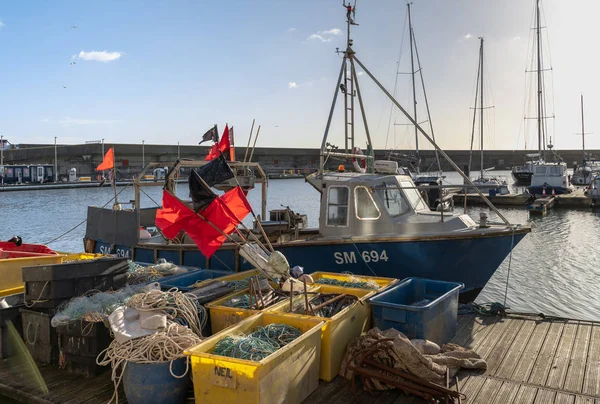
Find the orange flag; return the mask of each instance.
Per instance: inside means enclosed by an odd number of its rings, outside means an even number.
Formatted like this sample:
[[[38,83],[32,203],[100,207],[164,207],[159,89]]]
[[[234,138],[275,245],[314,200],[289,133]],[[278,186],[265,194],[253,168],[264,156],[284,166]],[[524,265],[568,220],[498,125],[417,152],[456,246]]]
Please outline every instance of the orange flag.
[[[114,166],[114,148],[110,148],[106,154],[105,155],[103,161],[100,165],[97,166],[96,171],[109,170],[113,168]]]

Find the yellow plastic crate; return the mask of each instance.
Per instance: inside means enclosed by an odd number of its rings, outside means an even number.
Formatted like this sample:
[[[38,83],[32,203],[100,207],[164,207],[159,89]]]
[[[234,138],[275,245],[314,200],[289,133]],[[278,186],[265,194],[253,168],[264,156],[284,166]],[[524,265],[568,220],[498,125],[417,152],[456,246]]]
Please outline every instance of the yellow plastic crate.
[[[314,318],[301,318],[272,313],[259,313],[226,330],[214,335],[184,353],[191,357],[196,403],[211,404],[240,403],[274,404],[287,403],[291,404],[300,403],[310,395],[318,386],[320,353],[321,349],[321,329],[324,323]],[[211,353],[216,343],[226,336],[242,333],[248,334],[258,327],[274,323],[287,324],[300,330],[302,335],[286,346],[258,362],[215,355]]]
[[[216,333],[238,323],[242,320],[260,312],[260,310],[237,308],[225,306],[224,303],[235,297],[249,293],[249,287],[235,292],[213,301],[209,303],[205,306],[209,311],[211,327],[212,332]],[[283,304],[283,302],[279,302],[269,307],[274,307]],[[219,280],[225,280],[222,278],[216,278]],[[285,301],[289,303],[289,299]]]
[[[60,253],[59,255],[52,255],[33,257],[14,258],[4,259],[0,259],[0,297],[7,296],[13,294],[24,292],[24,284],[22,280],[22,273],[21,268],[26,267],[53,264],[61,264],[66,256]]]
[[[89,260],[99,258],[104,256],[103,254],[91,253],[75,253],[63,252],[59,252],[57,253],[65,255],[63,262],[72,261],[78,261]]]
[[[356,275],[325,272],[318,271],[318,272],[311,273],[309,274],[315,282],[315,285],[320,285],[316,281],[319,279],[326,278],[333,279],[341,281],[351,281],[351,278],[357,278],[366,282],[369,281],[373,281],[379,285],[379,289],[375,291],[379,292],[399,282],[399,279],[393,278],[370,276]]]
[[[200,287],[219,281],[226,281],[226,282],[230,281],[243,280],[253,276],[261,275],[263,273],[257,269],[252,269],[254,270],[249,270],[241,272],[237,272],[230,275],[226,275],[220,277],[197,282],[192,286],[196,287]]]
[[[365,301],[377,292],[375,291],[352,288],[347,288],[325,285],[321,285],[311,290],[313,292],[329,294],[334,293],[339,294],[343,293],[359,297],[359,301],[353,305],[342,310],[331,318],[310,316],[290,313],[290,302],[288,298],[284,304],[278,304],[270,308],[265,309],[265,312],[275,312],[284,314],[291,317],[300,318],[309,318],[324,321],[322,332],[322,347],[320,367],[320,380],[330,381],[338,375],[348,344],[363,333],[370,329],[371,319],[371,305]],[[293,305],[300,301],[304,301],[304,295],[294,297]]]

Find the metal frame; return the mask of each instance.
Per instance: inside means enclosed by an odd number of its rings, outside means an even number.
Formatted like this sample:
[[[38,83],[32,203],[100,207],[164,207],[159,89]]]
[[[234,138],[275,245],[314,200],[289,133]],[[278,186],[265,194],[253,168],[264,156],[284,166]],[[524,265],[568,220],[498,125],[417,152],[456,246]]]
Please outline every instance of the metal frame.
[[[346,188],[348,192],[347,195],[346,206],[348,210],[350,206],[349,200],[351,191],[349,186],[345,185],[333,185],[326,188],[327,192],[327,197],[325,225],[328,227],[338,227],[345,228],[349,227],[349,212],[347,212],[346,217],[346,225],[339,225],[329,224],[329,215],[328,215],[330,203],[330,197],[329,193],[332,188]],[[342,205],[333,205],[336,206],[344,206]]]

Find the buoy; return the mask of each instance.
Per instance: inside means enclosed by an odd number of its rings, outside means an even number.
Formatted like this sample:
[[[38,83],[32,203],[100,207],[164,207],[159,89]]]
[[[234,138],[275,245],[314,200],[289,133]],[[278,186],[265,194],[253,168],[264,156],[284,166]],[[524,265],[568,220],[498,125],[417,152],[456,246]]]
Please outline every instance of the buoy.
[[[543,195],[544,197],[547,196],[546,189],[546,187],[543,187],[542,197]]]
[[[555,190],[556,189],[552,188],[552,196],[555,196],[556,195]]]

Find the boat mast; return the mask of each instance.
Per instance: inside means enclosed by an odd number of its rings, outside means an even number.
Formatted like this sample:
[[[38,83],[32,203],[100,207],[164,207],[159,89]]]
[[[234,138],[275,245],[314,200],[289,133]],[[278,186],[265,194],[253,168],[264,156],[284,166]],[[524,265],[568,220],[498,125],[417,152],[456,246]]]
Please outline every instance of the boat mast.
[[[411,4],[410,1],[407,5],[408,11],[409,33],[410,50],[411,70],[411,78],[413,98],[413,119],[418,123],[417,114],[417,103],[416,96],[415,75],[414,56],[413,45],[414,37],[412,25],[411,14]],[[418,137],[418,130],[416,126],[414,127],[415,135],[415,149],[417,161],[416,170],[418,174],[420,171],[420,161]]]
[[[540,14],[540,0],[536,0],[536,27],[537,49],[537,91],[538,95],[537,100],[537,106],[538,114],[537,118],[538,124],[538,146],[540,157],[545,160],[543,145],[542,110],[542,99],[543,95],[542,90],[542,76],[541,37]]]
[[[583,149],[582,163],[586,161],[585,144],[585,140],[584,119],[584,107],[583,94],[581,94],[581,123],[582,131],[581,129],[582,139],[582,151]]]
[[[479,65],[480,73],[480,178],[483,179],[484,175],[484,159],[483,155],[484,145],[484,127],[483,120],[484,106],[483,102],[484,98],[484,85],[483,74],[484,70],[483,61],[483,50],[484,38],[480,36],[480,67]]]

